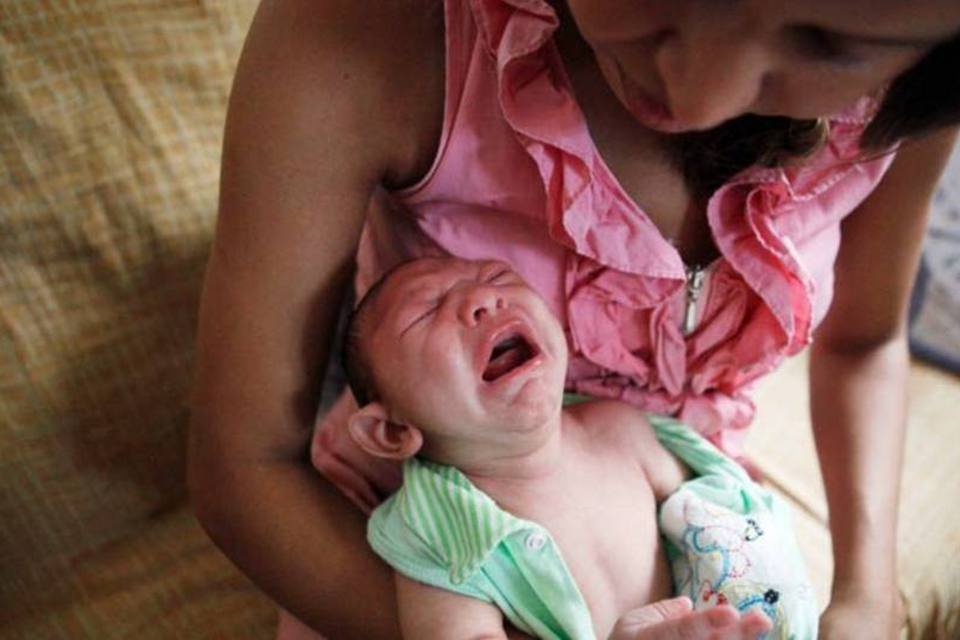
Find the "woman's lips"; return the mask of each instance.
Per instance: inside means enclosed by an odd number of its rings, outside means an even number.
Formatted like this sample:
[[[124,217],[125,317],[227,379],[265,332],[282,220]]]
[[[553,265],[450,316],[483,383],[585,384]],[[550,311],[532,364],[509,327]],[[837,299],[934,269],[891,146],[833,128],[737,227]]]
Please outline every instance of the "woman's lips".
[[[690,129],[677,120],[667,105],[652,96],[629,78],[618,64],[617,68],[627,108],[642,124],[650,128],[666,133],[675,133]]]
[[[640,89],[636,87],[632,87],[628,95],[630,103],[651,119],[659,121],[668,121],[673,120],[672,114],[666,106],[647,95]]]
[[[666,133],[674,133],[683,131],[687,129],[684,125],[675,118],[667,106],[653,99],[640,89],[635,87],[629,87],[627,91],[627,106],[630,112],[647,127]]]

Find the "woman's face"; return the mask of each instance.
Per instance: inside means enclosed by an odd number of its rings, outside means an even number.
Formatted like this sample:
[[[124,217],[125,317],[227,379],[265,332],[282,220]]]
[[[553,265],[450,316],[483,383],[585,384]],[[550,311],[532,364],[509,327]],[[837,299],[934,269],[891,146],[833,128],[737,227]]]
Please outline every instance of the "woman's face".
[[[852,104],[857,98],[874,93],[921,58],[933,46],[960,31],[960,0],[565,0],[583,38],[592,47],[602,73],[621,102],[643,125],[666,132],[707,129],[746,113],[812,118],[833,114]]]

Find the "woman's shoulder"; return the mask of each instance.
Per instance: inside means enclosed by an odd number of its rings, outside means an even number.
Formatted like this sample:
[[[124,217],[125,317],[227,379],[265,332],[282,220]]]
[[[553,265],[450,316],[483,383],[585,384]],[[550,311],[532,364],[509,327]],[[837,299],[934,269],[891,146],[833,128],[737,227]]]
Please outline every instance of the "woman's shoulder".
[[[290,54],[321,51],[332,56],[338,64],[348,68],[377,69],[383,73],[368,79],[386,84],[408,84],[424,74],[424,67],[431,64],[442,66],[444,13],[444,2],[437,0],[267,0],[258,8],[253,27],[283,27],[287,29],[287,37],[274,43],[276,52]]]
[[[385,182],[413,181],[428,168],[441,133],[443,112],[444,36],[443,2],[435,0],[265,0],[257,11],[240,65],[259,67],[262,98],[284,97],[294,105],[290,116],[302,119],[306,127],[321,120],[331,132],[355,136],[359,153],[385,153]]]

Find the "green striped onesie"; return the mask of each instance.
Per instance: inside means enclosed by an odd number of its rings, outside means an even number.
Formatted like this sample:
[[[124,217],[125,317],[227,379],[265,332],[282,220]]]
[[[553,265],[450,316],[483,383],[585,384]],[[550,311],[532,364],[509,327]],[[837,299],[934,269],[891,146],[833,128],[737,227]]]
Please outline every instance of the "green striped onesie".
[[[590,612],[552,537],[542,526],[507,513],[455,468],[412,457],[404,463],[404,483],[400,490],[376,509],[368,522],[368,540],[375,551],[398,572],[420,582],[486,601],[498,607],[515,627],[538,638],[584,640],[595,637]],[[816,637],[817,610],[812,591],[807,583],[788,514],[772,495],[751,481],[742,468],[685,425],[662,416],[648,416],[662,444],[698,474],[665,500],[659,509],[659,521],[678,593],[689,595],[698,609],[725,602],[743,611],[758,608],[768,615],[776,625],[766,638],[805,640]]]

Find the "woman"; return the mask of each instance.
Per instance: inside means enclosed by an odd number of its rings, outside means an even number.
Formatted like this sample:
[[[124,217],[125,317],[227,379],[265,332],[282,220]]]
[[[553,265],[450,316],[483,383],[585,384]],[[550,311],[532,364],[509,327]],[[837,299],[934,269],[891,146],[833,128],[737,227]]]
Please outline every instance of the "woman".
[[[960,109],[956,79],[960,6],[952,0],[705,2],[698,0],[475,0],[323,0],[266,0],[256,16],[238,71],[227,122],[220,217],[201,308],[198,371],[191,442],[190,481],[200,520],[224,551],[278,602],[330,637],[397,637],[396,608],[388,571],[364,545],[364,518],[304,461],[318,390],[338,308],[371,200],[390,203],[370,218],[359,260],[361,288],[399,256],[436,251],[508,260],[555,305],[580,359],[568,374],[569,387],[679,415],[733,453],[751,414],[747,386],[810,341],[816,326],[811,375],[813,421],[829,505],[835,564],[833,592],[820,626],[825,638],[894,638],[899,626],[895,536],[905,405],[904,311],[923,235],[926,205],[954,140]],[[698,306],[696,269],[688,278],[683,266],[709,265],[707,307]],[[321,452],[316,459],[335,477],[340,454]],[[354,482],[354,495],[374,495],[369,485]]]

